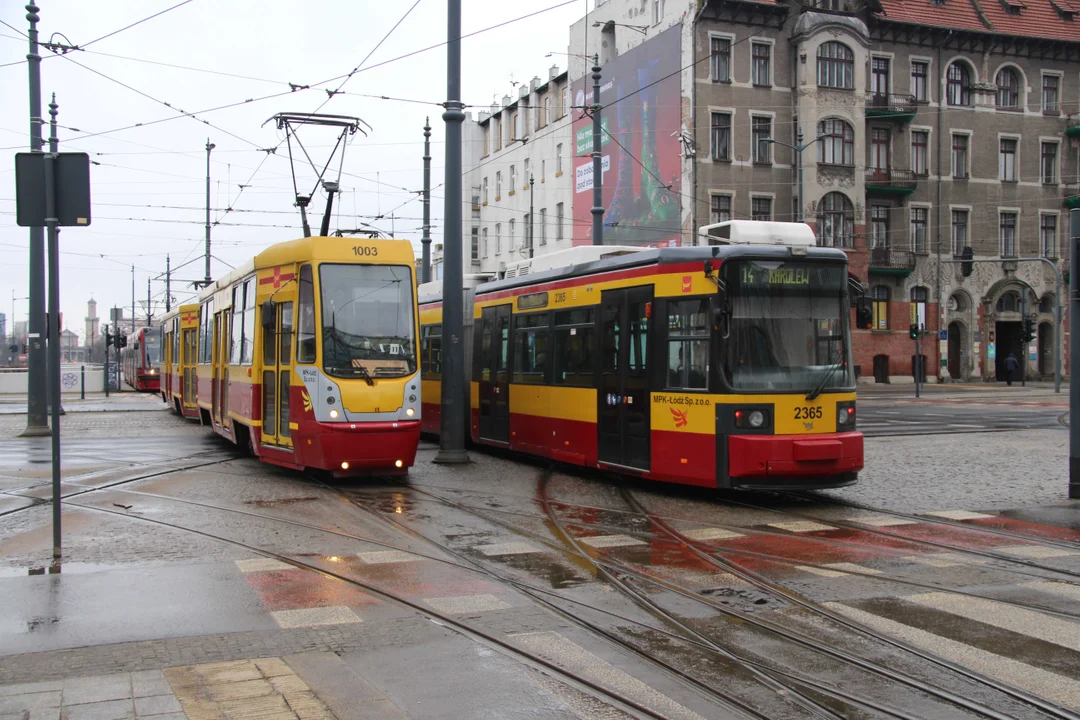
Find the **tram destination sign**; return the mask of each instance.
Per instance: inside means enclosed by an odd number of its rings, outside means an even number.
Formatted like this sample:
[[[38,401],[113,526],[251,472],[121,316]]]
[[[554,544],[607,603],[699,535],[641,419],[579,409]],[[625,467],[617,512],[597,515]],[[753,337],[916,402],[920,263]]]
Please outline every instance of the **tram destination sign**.
[[[842,266],[800,262],[794,263],[749,261],[735,263],[728,275],[728,281],[735,289],[782,292],[786,291],[815,290],[840,291],[843,280],[843,270]]]

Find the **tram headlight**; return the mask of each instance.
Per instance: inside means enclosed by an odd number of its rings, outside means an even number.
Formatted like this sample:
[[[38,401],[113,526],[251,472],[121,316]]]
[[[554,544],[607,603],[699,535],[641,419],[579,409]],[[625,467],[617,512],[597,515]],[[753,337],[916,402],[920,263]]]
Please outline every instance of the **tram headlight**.
[[[332,419],[337,419],[339,415],[339,413],[336,409],[330,411],[329,416]]]
[[[765,419],[764,414],[759,410],[754,410],[749,413],[747,421],[751,428],[759,428],[763,426]]]
[[[856,424],[856,409],[854,401],[837,403],[837,431],[844,430],[849,431],[854,429]]]
[[[739,409],[734,412],[734,426],[739,429],[762,430],[768,430],[771,424],[771,418],[769,409],[760,406],[756,408],[752,407]]]
[[[406,415],[410,417],[412,417],[415,413],[414,409],[412,408],[407,408],[406,411]]]

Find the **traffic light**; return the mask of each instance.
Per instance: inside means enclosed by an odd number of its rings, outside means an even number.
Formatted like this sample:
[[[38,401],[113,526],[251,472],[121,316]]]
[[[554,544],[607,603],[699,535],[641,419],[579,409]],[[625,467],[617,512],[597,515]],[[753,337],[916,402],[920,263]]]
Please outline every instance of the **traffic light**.
[[[1029,342],[1035,339],[1036,336],[1035,331],[1035,324],[1033,318],[1027,317],[1022,320],[1022,338],[1024,342]]]
[[[125,348],[128,343],[126,335],[120,334],[115,337],[116,348],[120,349]]]
[[[112,346],[119,347],[118,343],[119,337],[117,334],[110,333],[107,324],[103,331],[105,337],[105,341],[106,347]]]
[[[963,277],[968,277],[972,276],[974,264],[969,261],[973,260],[974,254],[971,246],[966,246],[962,252],[961,257],[964,262],[961,263],[961,269]]]
[[[873,302],[871,298],[865,297],[861,297],[856,300],[856,329],[873,329]]]
[[[914,340],[918,338],[919,334],[919,328],[918,324],[913,323],[909,325],[909,337]]]

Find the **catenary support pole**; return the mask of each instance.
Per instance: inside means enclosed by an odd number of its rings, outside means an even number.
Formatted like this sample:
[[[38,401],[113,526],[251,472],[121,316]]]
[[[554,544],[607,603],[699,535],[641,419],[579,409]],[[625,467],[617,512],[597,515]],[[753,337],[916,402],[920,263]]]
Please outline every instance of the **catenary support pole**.
[[[105,324],[104,341],[104,363],[103,367],[104,377],[104,389],[105,397],[108,398],[110,391],[109,372],[110,368],[109,357],[109,339],[110,335],[109,330],[109,324]]]
[[[165,308],[166,312],[171,311],[171,260],[170,255],[167,254],[166,262],[165,285]]]
[[[135,277],[135,266],[131,265],[131,274],[132,278],[131,285],[132,294],[131,295],[132,300],[131,305],[132,310],[131,319],[131,334],[134,335],[135,331],[136,312]]]
[[[151,292],[151,280],[148,276],[147,283],[147,326],[152,326],[152,312],[151,305],[152,301]]]
[[[803,151],[805,148],[803,145],[803,135],[801,126],[797,129],[796,140],[797,176],[798,190],[797,222],[804,222],[804,185],[803,180],[804,176],[803,163]]]
[[[60,420],[61,368],[59,313],[60,315],[58,223],[55,188],[56,130],[56,117],[59,109],[54,97],[49,106],[51,119],[50,150],[45,163],[45,208],[48,242],[48,339],[47,343],[48,357],[48,382],[50,390],[51,408],[52,491],[53,559],[60,559],[62,554],[61,527],[61,485]]]
[[[1077,359],[1080,355],[1080,209],[1071,209],[1070,214],[1070,235],[1069,258],[1070,264],[1069,287],[1069,297],[1070,397],[1069,487],[1068,494],[1069,498],[1076,499],[1080,498],[1080,427],[1075,416],[1077,410],[1080,406],[1080,375],[1077,371]]]
[[[43,436],[49,434],[47,411],[47,362],[45,340],[46,327],[45,308],[45,227],[31,227],[30,231],[29,254],[29,299],[27,356],[28,372],[28,401],[27,426],[22,436]],[[31,2],[25,6],[29,23],[29,51],[27,55],[29,74],[30,152],[42,152],[42,127],[43,123],[40,92],[40,68],[41,58],[39,54],[37,24],[40,18],[37,5]]]
[[[469,462],[464,444],[464,434],[469,422],[470,409],[466,403],[465,383],[462,242],[462,173],[461,130],[464,117],[460,96],[461,74],[461,0],[448,0],[447,47],[447,100],[443,117],[446,129],[444,215],[443,332],[444,365],[441,403],[440,449],[434,461],[448,464]]]
[[[207,288],[211,283],[211,233],[210,210],[210,158],[211,152],[216,146],[210,142],[208,137],[206,145],[206,207],[205,230],[205,259],[204,282]],[[306,235],[310,236],[310,231],[306,231]]]
[[[431,130],[429,118],[426,118],[424,127],[423,188],[423,199],[422,254],[422,282],[427,283],[431,281],[431,259],[430,252],[431,240],[430,233],[431,225],[430,214],[431,192],[431,165],[430,142]]]
[[[534,178],[530,173],[529,181],[530,197],[528,234],[529,238],[528,249],[528,256],[531,260],[534,256],[534,225],[535,221],[534,214]]]
[[[602,195],[602,147],[601,134],[602,130],[601,119],[600,84],[602,76],[598,53],[594,57],[594,65],[592,69],[593,89],[592,103],[590,107],[593,121],[593,146],[592,159],[593,181],[592,234],[592,245],[603,245],[603,219],[604,211]]]

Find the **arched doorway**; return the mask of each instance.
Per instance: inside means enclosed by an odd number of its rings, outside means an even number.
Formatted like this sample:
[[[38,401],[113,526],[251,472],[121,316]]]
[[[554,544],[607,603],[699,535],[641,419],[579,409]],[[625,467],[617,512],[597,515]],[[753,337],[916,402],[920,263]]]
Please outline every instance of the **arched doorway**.
[[[962,366],[961,350],[962,346],[962,325],[956,321],[949,323],[947,330],[947,338],[948,370],[951,378],[955,380],[961,379],[963,371]]]
[[[1038,371],[1043,377],[1053,375],[1054,371],[1054,358],[1053,351],[1054,347],[1053,326],[1049,323],[1043,322],[1038,327]]]

